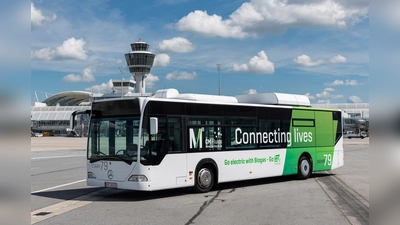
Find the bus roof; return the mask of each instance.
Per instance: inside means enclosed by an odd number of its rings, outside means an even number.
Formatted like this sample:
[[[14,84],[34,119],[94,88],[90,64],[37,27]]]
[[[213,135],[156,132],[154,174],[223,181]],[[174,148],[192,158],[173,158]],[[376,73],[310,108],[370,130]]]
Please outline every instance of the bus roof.
[[[253,103],[258,104],[279,105],[302,106],[311,107],[310,101],[309,100],[307,96],[303,95],[290,94],[282,93],[277,93],[273,92],[273,93],[248,94],[246,95],[237,95],[235,96],[239,103]]]
[[[199,94],[181,94],[175,89],[163,89],[157,91],[153,98],[174,99],[189,100],[193,101],[206,102],[233,103],[249,103],[253,104],[274,105],[300,106],[310,107],[311,105],[309,100],[307,96],[303,95],[288,94],[282,93],[269,93],[253,94],[230,96],[211,95]]]

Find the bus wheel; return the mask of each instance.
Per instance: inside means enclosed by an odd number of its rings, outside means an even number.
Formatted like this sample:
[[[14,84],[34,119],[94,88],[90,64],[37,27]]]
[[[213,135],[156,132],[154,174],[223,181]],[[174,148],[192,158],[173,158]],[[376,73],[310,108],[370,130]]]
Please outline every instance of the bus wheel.
[[[297,175],[298,179],[299,179],[303,180],[308,178],[311,174],[311,166],[309,158],[305,156],[302,156],[299,161],[298,166],[298,171]]]
[[[194,191],[203,193],[207,192],[211,190],[214,184],[214,176],[213,171],[209,166],[205,165],[200,167],[196,174],[196,178],[195,182]]]

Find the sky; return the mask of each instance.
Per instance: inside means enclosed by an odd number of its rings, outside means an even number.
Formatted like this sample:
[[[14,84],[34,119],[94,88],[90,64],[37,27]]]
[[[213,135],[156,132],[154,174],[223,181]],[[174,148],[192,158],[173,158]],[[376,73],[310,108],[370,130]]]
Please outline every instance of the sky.
[[[312,103],[369,103],[369,0],[363,0],[271,0],[229,1],[215,0],[211,1],[179,0],[119,1],[93,0],[85,1],[40,0],[31,2],[31,100],[35,101],[35,92],[40,102],[47,97],[64,91],[86,91],[96,93],[112,93],[111,79],[121,79],[120,66],[124,80],[132,77],[127,67],[124,55],[131,51],[130,44],[141,39],[150,45],[150,49],[156,56],[153,67],[146,80],[146,92],[154,92],[159,89],[174,88],[181,93],[197,93],[218,95],[219,89],[222,95],[233,95],[276,92],[307,95]],[[217,64],[222,65],[218,76]],[[217,82],[220,76],[220,88]]]

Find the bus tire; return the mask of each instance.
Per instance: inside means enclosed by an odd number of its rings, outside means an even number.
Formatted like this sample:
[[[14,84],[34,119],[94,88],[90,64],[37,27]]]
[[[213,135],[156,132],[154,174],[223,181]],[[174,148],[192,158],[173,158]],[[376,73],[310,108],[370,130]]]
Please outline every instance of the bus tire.
[[[213,188],[214,184],[214,172],[210,165],[204,164],[203,165],[199,167],[200,168],[196,171],[195,180],[195,184],[193,188],[195,192],[203,193],[208,192]]]
[[[304,156],[302,156],[299,161],[298,164],[298,169],[297,178],[301,180],[304,180],[310,177],[311,173],[311,166],[310,159],[308,157]]]

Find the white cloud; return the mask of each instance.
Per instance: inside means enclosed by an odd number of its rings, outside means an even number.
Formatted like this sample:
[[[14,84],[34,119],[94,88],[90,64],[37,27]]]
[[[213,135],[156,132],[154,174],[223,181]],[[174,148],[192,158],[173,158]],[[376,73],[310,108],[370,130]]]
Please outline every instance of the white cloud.
[[[260,51],[257,56],[252,57],[249,62],[248,64],[243,64],[239,65],[235,63],[234,63],[233,67],[233,71],[244,72],[254,74],[270,74],[274,73],[274,64],[268,60],[268,58],[265,52],[264,51]]]
[[[363,84],[359,84],[356,80],[346,80],[345,83],[345,85],[356,86],[361,85]]]
[[[336,80],[331,83],[325,83],[326,86],[333,86],[344,85],[344,82],[341,80]]]
[[[83,49],[86,43],[82,38],[80,39],[76,39],[73,37],[64,41],[62,45],[57,47],[55,50],[50,47],[44,48],[39,50],[35,50],[31,51],[31,59],[34,60],[60,60],[71,59],[86,60],[88,57],[86,53],[88,52]]]
[[[226,19],[216,14],[210,15],[205,11],[196,10],[181,18],[175,25],[176,29],[182,31],[187,31],[210,36],[215,36],[237,38],[244,38],[250,36],[255,36],[260,33],[271,33],[282,32],[291,27],[301,27],[320,26],[337,27],[342,28],[356,23],[368,16],[368,4],[349,4],[341,0],[303,1],[271,0],[252,0],[249,2],[244,3]]]
[[[314,66],[318,66],[324,63],[324,61],[323,60],[319,60],[313,61],[312,60],[309,56],[305,55],[300,55],[302,56],[298,56],[295,60],[294,58],[294,63],[301,66],[311,67]]]
[[[42,22],[44,21],[48,21],[50,22],[54,21],[57,17],[56,14],[52,14],[54,15],[50,17],[46,16],[45,17],[41,11],[42,10],[37,9],[31,1],[31,24],[34,26],[42,26]]]
[[[89,91],[93,93],[110,93],[112,92],[113,84],[111,78],[107,83],[103,83],[99,85],[95,85],[91,87],[87,88],[84,89],[87,91]]]
[[[222,17],[215,14],[214,15],[210,15],[205,11],[196,10],[196,11],[190,13],[182,18],[177,22],[175,26],[177,30],[184,31],[188,31],[208,36],[232,37],[233,38],[243,38],[249,35],[241,30],[239,26],[232,24],[232,20],[223,20]]]
[[[147,75],[145,80],[146,88],[153,88],[153,87],[155,84],[155,82],[159,81],[159,77],[154,75],[150,73],[150,74]]]
[[[257,94],[257,91],[254,89],[250,89],[244,92],[247,94]]]
[[[342,95],[331,95],[331,98],[336,99],[345,97]]]
[[[321,104],[330,104],[330,100],[328,99],[324,99],[326,100],[318,100],[318,103]]]
[[[170,61],[170,56],[164,53],[160,53],[162,54],[157,54],[155,58],[155,60],[153,66],[154,67],[167,67],[165,66],[169,65]]]
[[[314,99],[316,98],[309,93],[305,93],[306,96],[310,99]]]
[[[341,98],[345,97],[342,95],[335,95],[331,93],[333,90],[334,89],[330,89],[326,90],[326,89],[321,93],[317,93],[316,96],[318,98],[332,98],[334,99]]]
[[[63,77],[63,80],[67,82],[90,82],[95,81],[95,78],[93,73],[94,71],[94,67],[88,67],[84,69],[83,73],[78,75],[72,74],[68,74],[67,76]]]
[[[330,93],[326,91],[321,92],[323,93],[317,93],[316,96],[318,98],[328,98],[330,95]]]
[[[326,91],[331,92],[335,90],[336,89],[330,88],[325,88],[324,91]]]
[[[165,52],[170,52],[185,53],[193,51],[195,48],[195,47],[190,41],[185,38],[181,37],[177,37],[167,40],[163,40],[158,46],[159,50]]]
[[[167,74],[166,77],[167,80],[192,80],[196,78],[197,76],[196,72],[191,73],[183,71],[182,72],[174,71],[174,72]]]
[[[340,55],[338,55],[330,59],[330,62],[333,63],[344,63],[348,60],[346,58]]]
[[[325,83],[326,86],[336,86],[343,85],[350,86],[354,86],[363,85],[359,83],[355,80],[344,80],[346,81],[340,80],[336,80],[331,83]]]
[[[353,96],[355,95],[351,96],[347,99],[348,104],[349,103],[359,103],[363,102],[361,98],[357,96]]]

